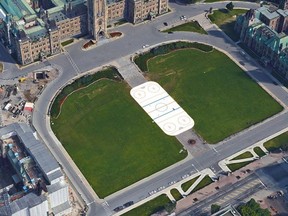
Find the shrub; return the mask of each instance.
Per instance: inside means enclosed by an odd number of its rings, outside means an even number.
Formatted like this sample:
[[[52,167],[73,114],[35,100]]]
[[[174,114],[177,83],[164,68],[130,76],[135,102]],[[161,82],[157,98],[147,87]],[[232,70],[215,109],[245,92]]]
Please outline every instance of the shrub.
[[[231,2],[227,4],[226,7],[229,11],[232,11],[234,7],[234,4]]]

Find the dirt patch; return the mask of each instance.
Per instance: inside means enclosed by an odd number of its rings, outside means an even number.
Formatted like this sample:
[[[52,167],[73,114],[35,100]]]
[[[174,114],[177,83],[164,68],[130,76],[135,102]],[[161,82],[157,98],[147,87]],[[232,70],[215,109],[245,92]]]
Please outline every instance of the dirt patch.
[[[92,46],[96,44],[97,43],[91,40],[90,40],[84,44],[83,47],[85,49],[87,49]]]
[[[109,33],[109,36],[112,38],[116,38],[122,36],[122,33],[120,32],[113,32]]]

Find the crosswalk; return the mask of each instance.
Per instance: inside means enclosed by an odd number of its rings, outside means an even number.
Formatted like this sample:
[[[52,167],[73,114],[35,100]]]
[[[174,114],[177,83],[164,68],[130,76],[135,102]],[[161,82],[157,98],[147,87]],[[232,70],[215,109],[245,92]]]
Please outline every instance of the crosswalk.
[[[70,63],[77,74],[78,75],[82,72],[80,70],[68,52],[65,50],[64,53]]]
[[[108,215],[112,215],[112,211],[110,210],[109,205],[107,202],[108,201],[104,201],[102,204],[102,205],[104,209],[107,214]]]
[[[234,200],[238,198],[239,196],[239,195],[243,194],[253,188],[257,186],[258,185],[262,185],[260,180],[259,179],[255,179],[248,184],[244,185],[241,187],[235,190],[234,190],[226,196],[218,200],[217,201],[215,204],[220,205],[222,205],[230,201],[230,200]]]

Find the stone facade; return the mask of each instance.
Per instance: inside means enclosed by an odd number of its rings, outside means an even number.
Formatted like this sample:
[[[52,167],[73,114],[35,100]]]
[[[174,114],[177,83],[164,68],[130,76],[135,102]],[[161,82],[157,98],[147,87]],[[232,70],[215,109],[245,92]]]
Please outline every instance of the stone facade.
[[[20,65],[25,65],[54,54],[61,52],[61,42],[74,37],[79,37],[88,34],[97,42],[101,37],[107,36],[107,25],[119,20],[126,20],[132,23],[138,23],[147,19],[151,19],[168,11],[168,0],[86,0],[52,0],[24,0],[14,1],[4,0],[0,2],[0,37],[2,42]]]
[[[151,19],[156,17],[157,15],[162,14],[168,12],[168,1],[164,0],[130,0],[132,1],[128,1],[128,20],[133,23],[137,23],[142,22],[147,19]]]
[[[244,15],[238,17],[234,28],[237,33],[239,33],[241,42],[242,42],[259,56],[264,65],[269,65],[285,78],[288,79],[288,29],[287,25],[288,13],[288,9],[284,10],[276,8],[262,7],[255,10],[250,10]]]

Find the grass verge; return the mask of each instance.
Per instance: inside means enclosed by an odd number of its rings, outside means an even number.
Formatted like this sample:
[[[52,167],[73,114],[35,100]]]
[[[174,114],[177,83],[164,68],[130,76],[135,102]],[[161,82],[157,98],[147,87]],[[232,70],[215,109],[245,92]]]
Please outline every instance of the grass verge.
[[[173,27],[169,29],[162,31],[165,32],[175,32],[179,31],[194,32],[202,34],[207,34],[207,33],[200,25],[197,21],[190,21],[188,22],[187,22],[178,26]]]
[[[255,152],[260,158],[266,155],[264,151],[259,147],[255,147],[254,150]]]
[[[253,157],[253,154],[251,152],[247,151],[248,152],[245,152],[230,160],[237,160],[249,158]]]
[[[73,37],[72,39],[70,39],[61,43],[62,46],[64,47],[74,42],[74,41]]]
[[[243,167],[244,167],[252,162],[253,162],[253,160],[251,161],[243,162],[239,163],[229,164],[227,165],[228,167],[231,171],[232,172],[233,172]]]
[[[286,132],[276,137],[275,138],[264,143],[264,147],[269,151],[271,152],[272,151],[279,150],[280,148],[285,151],[288,151],[288,132]]]
[[[171,194],[175,199],[177,201],[183,198],[183,197],[178,190],[174,188],[174,190],[173,188],[170,192]]]
[[[239,39],[239,34],[235,34],[237,33],[234,31],[235,21],[236,23],[236,17],[239,15],[243,14],[248,11],[247,10],[241,9],[234,9],[231,11],[230,11],[226,9],[219,9],[212,12],[214,13],[208,16],[210,20],[214,23],[227,35],[234,41],[238,41]]]
[[[184,192],[186,192],[193,184],[200,176],[198,176],[182,184],[181,187]]]
[[[136,208],[135,208],[128,212],[122,215],[125,216],[145,216],[149,216],[152,214],[162,210],[168,205],[172,203],[171,202],[169,198],[165,195],[160,195],[160,196]]]
[[[190,192],[193,193],[207,186],[213,182],[211,178],[207,175],[199,182],[199,184]]]

